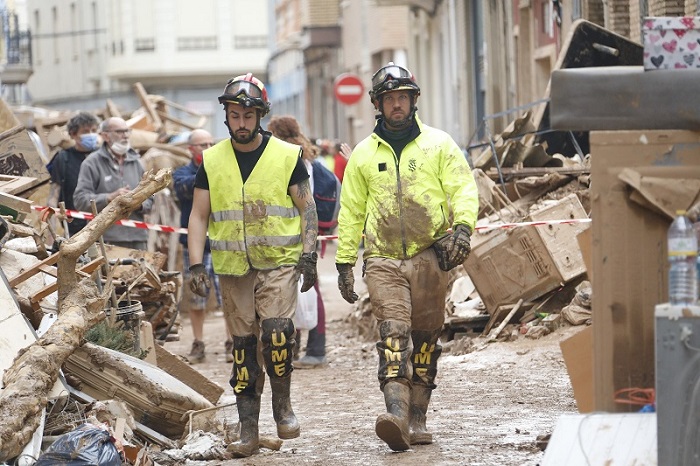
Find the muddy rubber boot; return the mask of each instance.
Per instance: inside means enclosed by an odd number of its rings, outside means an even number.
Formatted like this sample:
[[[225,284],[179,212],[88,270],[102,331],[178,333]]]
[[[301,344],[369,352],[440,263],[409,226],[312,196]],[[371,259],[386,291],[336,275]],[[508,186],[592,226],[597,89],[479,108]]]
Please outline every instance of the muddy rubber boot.
[[[385,384],[383,391],[387,409],[387,413],[378,416],[375,426],[375,431],[379,438],[383,440],[393,451],[404,451],[410,449],[409,438],[409,417],[410,387],[398,381],[390,381]]]
[[[432,434],[426,429],[426,415],[430,400],[432,390],[427,387],[413,384],[411,393],[410,416],[409,426],[410,434],[410,445],[422,445],[433,444]]]
[[[240,441],[228,445],[227,450],[236,458],[242,458],[251,456],[259,451],[259,429],[258,425],[260,409],[260,395],[252,396],[238,396],[236,397],[240,426]]]
[[[300,433],[300,426],[291,406],[290,394],[291,374],[284,377],[270,377],[271,392],[273,416],[277,426],[277,434],[280,439],[293,439],[299,437]]]

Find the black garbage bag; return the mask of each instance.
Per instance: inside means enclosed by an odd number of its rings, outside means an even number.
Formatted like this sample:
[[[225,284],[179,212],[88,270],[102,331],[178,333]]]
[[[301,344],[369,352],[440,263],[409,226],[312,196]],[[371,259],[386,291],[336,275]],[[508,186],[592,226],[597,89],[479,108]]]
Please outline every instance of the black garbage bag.
[[[108,431],[87,423],[61,436],[41,455],[33,466],[122,466],[122,459],[112,437]]]

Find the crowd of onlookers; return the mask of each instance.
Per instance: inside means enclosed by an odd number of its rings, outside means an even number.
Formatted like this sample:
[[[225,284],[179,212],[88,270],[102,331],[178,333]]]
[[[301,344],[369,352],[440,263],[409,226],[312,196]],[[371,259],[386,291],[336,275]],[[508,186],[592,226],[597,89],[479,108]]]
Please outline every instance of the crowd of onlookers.
[[[139,152],[132,148],[130,142],[131,131],[124,118],[112,117],[101,122],[90,112],[79,112],[67,121],[66,129],[73,143],[71,147],[58,151],[47,166],[51,175],[50,193],[46,204],[56,208],[62,201],[68,210],[88,212],[99,211],[118,196],[135,188],[145,173]],[[187,228],[191,210],[196,173],[202,162],[204,151],[214,145],[212,135],[204,129],[195,129],[170,138],[173,143],[186,144],[191,159],[188,164],[173,168],[173,189],[180,212],[180,227]],[[275,125],[293,123],[294,137],[288,140],[303,147],[303,158],[308,161],[319,160],[342,181],[344,172],[351,150],[347,144],[319,138],[313,143],[301,133],[297,122],[291,117],[272,118],[270,130],[274,132]],[[186,292],[181,306],[188,312],[194,339],[189,358],[192,363],[203,362],[206,352],[202,334],[209,299]],[[319,315],[317,327],[309,331],[306,353],[297,363],[297,367],[317,367],[325,364],[325,311],[320,291],[316,285],[318,296],[317,306]],[[148,231],[114,224],[103,236],[105,243],[132,249],[147,250]],[[221,308],[222,301],[218,278],[213,271],[209,247],[205,249],[204,264],[211,278],[217,307]],[[187,244],[187,235],[180,235],[184,280],[188,281],[190,264]],[[66,237],[74,235],[86,225],[87,221],[75,218],[70,220],[64,233]],[[150,198],[128,218],[143,221],[152,208],[153,202]],[[225,346],[226,362],[232,362],[232,341],[228,328]],[[312,170],[309,162],[306,170]]]

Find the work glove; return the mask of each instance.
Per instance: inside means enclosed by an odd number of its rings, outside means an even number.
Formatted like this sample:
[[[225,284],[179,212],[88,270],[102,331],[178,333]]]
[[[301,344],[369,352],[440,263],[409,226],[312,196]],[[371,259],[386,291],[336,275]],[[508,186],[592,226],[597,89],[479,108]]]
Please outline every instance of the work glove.
[[[354,278],[353,269],[351,264],[344,264],[336,263],[336,267],[339,274],[338,279],[338,286],[342,296],[347,302],[351,304],[355,302],[359,299],[358,295],[354,291]]]
[[[303,277],[303,282],[300,291],[305,292],[312,288],[316,282],[318,277],[317,270],[317,252],[312,252],[310,253],[302,253],[299,261],[297,265],[297,269]]]
[[[210,278],[204,265],[205,264],[200,263],[189,266],[190,280],[189,284],[190,288],[193,293],[203,297],[207,297],[208,290],[211,286]]]
[[[432,246],[435,251],[440,269],[444,271],[448,271],[456,267],[464,262],[468,256],[471,250],[470,243],[471,230],[468,226],[460,224],[455,226],[451,235],[448,235],[436,241]]]
[[[455,267],[450,263],[449,257],[449,253],[447,250],[447,243],[451,243],[452,240],[450,235],[447,235],[433,243],[432,247],[435,251],[439,266],[442,271],[448,271]]]
[[[449,262],[454,267],[464,262],[467,258],[471,250],[470,241],[471,234],[472,232],[469,226],[463,224],[459,224],[453,227],[453,232],[450,238],[451,240],[446,243],[446,250],[449,255]]]

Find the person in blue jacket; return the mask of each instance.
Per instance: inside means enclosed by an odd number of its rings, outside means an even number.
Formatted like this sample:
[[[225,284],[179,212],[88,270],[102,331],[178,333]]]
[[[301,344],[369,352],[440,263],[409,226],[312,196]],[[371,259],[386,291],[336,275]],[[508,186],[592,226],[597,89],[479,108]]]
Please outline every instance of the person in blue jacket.
[[[191,211],[196,174],[203,159],[203,151],[213,145],[212,135],[208,131],[201,129],[196,129],[189,134],[188,141],[188,149],[192,158],[190,163],[177,169],[173,174],[174,190],[180,206],[181,214],[180,226],[187,228]],[[187,298],[182,302],[189,306],[188,310],[194,338],[188,359],[192,363],[202,362],[206,356],[203,332],[208,297],[203,297],[185,290]],[[208,240],[205,246],[204,263],[213,283],[218,307],[221,308],[221,297],[218,276],[214,274]],[[183,273],[185,282],[189,281],[189,272],[190,262],[186,234],[180,234],[180,242],[183,246]],[[226,363],[233,362],[233,343],[227,327],[227,338],[225,342]]]

